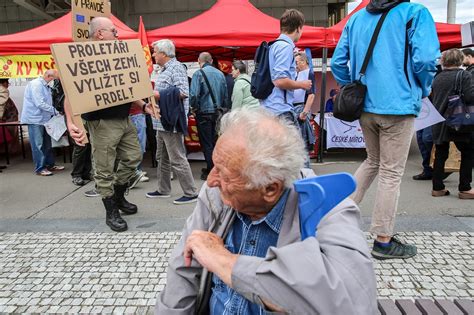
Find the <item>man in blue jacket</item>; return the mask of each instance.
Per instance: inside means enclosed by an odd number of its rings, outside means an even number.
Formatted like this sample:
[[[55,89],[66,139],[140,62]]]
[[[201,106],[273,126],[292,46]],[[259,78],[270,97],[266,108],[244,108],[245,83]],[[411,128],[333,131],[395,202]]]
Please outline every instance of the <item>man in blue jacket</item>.
[[[398,201],[401,180],[404,170],[414,129],[414,120],[421,108],[421,98],[429,96],[439,54],[439,44],[433,19],[428,10],[421,5],[409,3],[405,0],[392,1],[382,0],[372,0],[365,9],[354,14],[347,23],[337,46],[331,62],[331,69],[338,83],[342,86],[357,80],[372,35],[383,12],[390,10],[383,24],[365,74],[361,79],[367,88],[363,113],[360,122],[366,142],[367,158],[356,171],[357,189],[352,197],[356,203],[360,202],[376,176],[379,176],[371,227],[370,231],[376,235],[372,252],[373,257],[377,259],[406,258],[416,255],[416,246],[402,243],[393,236],[393,230]]]
[[[211,54],[207,52],[203,52],[199,55],[198,62],[201,69],[195,72],[192,78],[190,89],[190,97],[189,104],[195,114],[199,138],[207,167],[202,170],[201,179],[206,180],[209,173],[213,167],[212,154],[215,145],[216,137],[216,128],[218,117],[218,108],[225,108],[230,109],[229,99],[227,93],[227,87],[224,75],[221,71],[212,66],[213,60]],[[207,78],[209,85],[207,83],[205,78]]]

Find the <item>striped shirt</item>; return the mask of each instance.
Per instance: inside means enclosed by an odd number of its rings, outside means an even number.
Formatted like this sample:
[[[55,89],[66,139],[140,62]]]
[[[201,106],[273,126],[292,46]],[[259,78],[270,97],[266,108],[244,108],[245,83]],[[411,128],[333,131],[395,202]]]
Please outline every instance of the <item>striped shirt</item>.
[[[159,92],[175,86],[179,89],[182,94],[189,96],[189,86],[187,74],[186,70],[183,64],[175,59],[177,58],[172,58],[163,66],[156,80],[154,89]],[[161,131],[165,131],[160,121],[153,118],[153,129]],[[186,118],[189,110],[189,99],[185,98],[183,101],[186,116]]]

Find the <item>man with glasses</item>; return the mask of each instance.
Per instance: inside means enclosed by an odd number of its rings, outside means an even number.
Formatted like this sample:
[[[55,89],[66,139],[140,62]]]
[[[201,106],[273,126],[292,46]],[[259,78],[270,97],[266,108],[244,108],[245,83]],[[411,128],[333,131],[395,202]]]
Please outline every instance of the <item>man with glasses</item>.
[[[127,215],[137,213],[137,205],[127,202],[124,195],[131,181],[134,177],[135,171],[142,159],[141,149],[138,141],[136,128],[128,117],[131,106],[139,107],[146,113],[153,114],[152,105],[139,100],[133,102],[83,114],[82,118],[85,122],[85,126],[88,131],[91,144],[95,172],[94,177],[97,190],[100,194],[106,210],[106,224],[114,231],[120,232],[128,229],[126,221],[121,217],[120,212]],[[90,24],[90,40],[117,40],[117,31],[112,21],[105,17],[95,17]],[[81,146],[86,136],[84,132],[75,126],[67,106],[65,106],[68,127],[71,137]]]

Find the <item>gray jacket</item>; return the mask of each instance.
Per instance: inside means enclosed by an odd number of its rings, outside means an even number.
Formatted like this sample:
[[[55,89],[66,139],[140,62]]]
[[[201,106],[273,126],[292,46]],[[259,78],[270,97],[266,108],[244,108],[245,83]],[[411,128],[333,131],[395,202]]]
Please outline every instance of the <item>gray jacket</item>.
[[[297,193],[292,189],[287,199],[281,230],[276,247],[270,247],[265,258],[240,255],[232,271],[232,283],[234,289],[252,302],[262,304],[261,299],[267,300],[293,314],[361,314],[365,315],[376,314],[376,285],[375,276],[365,237],[359,227],[360,211],[352,200],[346,199],[333,209],[319,224],[317,236],[301,241],[297,203]],[[186,238],[194,230],[214,230],[215,225],[221,225],[233,210],[223,205],[217,188],[210,188],[204,184],[199,195],[197,206],[191,216],[187,219],[180,242],[171,254],[167,275],[167,284],[157,299],[155,314],[194,314],[196,298],[199,286],[199,278],[203,268],[194,260],[191,267],[185,267],[182,254]]]

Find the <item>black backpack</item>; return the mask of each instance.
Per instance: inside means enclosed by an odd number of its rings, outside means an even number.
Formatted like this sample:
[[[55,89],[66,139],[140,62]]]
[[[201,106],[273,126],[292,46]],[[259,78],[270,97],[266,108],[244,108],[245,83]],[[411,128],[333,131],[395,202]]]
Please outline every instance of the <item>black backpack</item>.
[[[255,70],[252,75],[251,80],[251,92],[252,96],[258,99],[265,99],[272,93],[274,86],[271,78],[269,62],[269,56],[270,46],[277,41],[285,41],[281,39],[277,39],[277,40],[269,42],[263,41],[260,45],[257,50],[254,58],[255,66]]]

